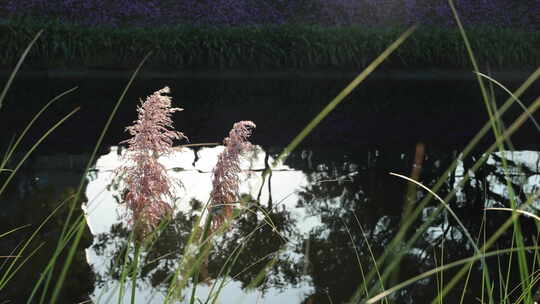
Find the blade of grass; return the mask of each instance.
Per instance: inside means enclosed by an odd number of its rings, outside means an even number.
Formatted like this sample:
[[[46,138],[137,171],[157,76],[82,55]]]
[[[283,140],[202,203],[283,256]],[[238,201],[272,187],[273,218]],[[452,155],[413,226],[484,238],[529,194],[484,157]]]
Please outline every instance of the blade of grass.
[[[455,7],[453,0],[448,0],[451,9],[461,34],[475,72],[479,73],[479,69],[471,46],[468,38]],[[500,120],[495,120],[489,102],[487,92],[481,77],[477,73],[476,76],[480,86],[482,94],[492,126],[493,132],[496,138],[499,138],[501,135],[497,127],[497,122]],[[521,251],[518,251],[518,263],[520,270],[521,279],[528,283],[529,271],[527,265],[526,257],[522,249]],[[524,247],[524,243],[521,232],[520,227],[517,222],[514,222],[514,229],[518,231],[516,235],[516,240],[518,247],[522,248]],[[504,149],[502,141],[497,140],[499,151],[503,151]],[[507,179],[507,187],[510,193],[512,192],[510,180]],[[512,206],[510,207],[515,208],[515,203],[511,195],[510,199]],[[532,295],[527,296],[527,302],[532,301]],[[491,283],[488,278],[487,284],[489,290]],[[491,296],[488,301],[493,304],[493,299]],[[486,273],[487,269],[483,271]]]
[[[428,192],[436,198],[452,216],[456,221],[474,249],[476,254],[480,254],[480,250],[477,245],[475,241],[470,234],[467,229],[457,215],[447,203],[437,194],[427,187],[421,183],[413,179],[403,175],[391,172],[388,174],[399,177],[408,181],[422,188]],[[485,262],[485,260],[481,259],[482,266],[487,273],[488,266]],[[485,279],[489,280],[489,276],[487,274]],[[439,299],[442,301],[442,298]],[[440,295],[443,296],[445,295]]]
[[[131,289],[131,304],[135,304],[137,280],[138,272],[139,256],[141,253],[141,247],[140,243],[135,245],[134,260],[132,268],[132,274],[131,272],[132,277],[131,284],[132,284]]]
[[[440,272],[462,265],[466,264],[490,257],[517,251],[521,249],[518,248],[512,248],[506,249],[498,250],[479,255],[477,255],[449,263],[443,266],[437,267],[431,270],[425,272],[419,275],[415,276],[388,289],[366,300],[366,304],[373,304],[401,289],[410,285],[422,279],[435,275]],[[527,250],[536,250],[540,249],[540,247],[534,246],[529,246],[524,248]]]
[[[6,164],[10,160],[12,155],[26,134],[34,123],[55,101],[60,100],[64,96],[76,90],[79,87],[74,87],[74,88],[67,90],[56,96],[52,99],[44,106],[41,109],[38,113],[34,115],[32,119],[26,126],[21,134],[17,138],[14,144],[10,148],[6,154],[1,165],[0,163],[0,168],[5,168]]]
[[[417,26],[412,26],[406,31],[394,42],[386,49],[369,65],[344,89],[304,128],[287,146],[275,160],[273,164],[273,168],[278,163],[284,161],[285,159],[322,120],[354,90],[357,86],[362,82],[388,57],[414,32]]]
[[[476,73],[476,74],[489,80],[498,86],[511,96],[510,97],[514,99],[515,102],[519,104],[521,108],[525,111],[527,110],[526,106],[521,102],[519,98],[518,98],[505,86],[493,78],[489,76],[479,72],[473,72]],[[531,114],[529,117],[532,122],[535,126],[538,131],[540,131],[540,126],[536,120]]]
[[[17,267],[11,272],[9,274],[5,279],[5,280],[6,285],[8,281],[17,273],[19,269],[23,267],[29,259],[37,253],[37,251],[45,244],[44,242],[40,244],[25,257]],[[15,258],[17,259],[21,257],[22,256],[16,256]]]
[[[382,279],[379,269],[379,264],[378,264],[374,254],[371,246],[368,241],[368,239],[364,230],[356,214],[354,212],[353,214],[355,219],[360,229],[365,242],[367,247],[370,254],[370,257],[373,263],[374,269],[374,270],[377,275],[381,290],[385,289],[383,280]],[[367,290],[365,294],[368,294]],[[367,281],[365,278],[363,280]]]
[[[25,242],[20,249],[16,255],[17,256],[8,267],[4,272],[3,276],[0,279],[0,292],[4,288],[8,281],[7,277],[13,267],[14,267],[18,257],[22,257],[25,250],[30,244],[32,240],[36,237],[39,232],[45,225],[60,209],[64,204],[67,200],[65,201],[58,205],[42,222],[33,232],[29,238]]]
[[[2,164],[7,163],[7,155],[11,149],[12,146],[15,139],[15,136],[12,136],[9,143],[6,146],[6,151],[2,159]],[[3,165],[0,165],[0,173],[3,170],[8,170],[9,172],[9,169],[5,169]]]
[[[85,169],[85,174],[82,178],[76,193],[76,198],[79,197],[84,185],[85,177],[89,170],[96,156],[105,135],[119,107],[136,76],[144,64],[151,54],[151,51],[141,61],[131,77],[129,81],[115,105],[96,143],[93,151]],[[64,281],[77,247],[84,230],[84,225],[81,225],[73,242],[73,244],[64,263],[51,297],[51,303],[55,303],[59,295],[59,293]],[[68,214],[63,231],[66,229],[70,222],[70,219],[75,206],[73,203]],[[84,219],[83,223],[87,223]]]
[[[468,283],[470,279],[470,275],[472,271],[472,265],[473,267],[472,263],[468,268],[467,276],[465,281],[464,284],[463,289],[459,303],[462,304],[464,300],[467,289]],[[480,240],[482,228],[484,227],[484,231],[485,229],[485,225],[486,221],[485,220],[485,215],[481,224],[480,231],[477,238],[477,242],[478,241]],[[485,250],[483,250],[484,255],[485,254]]]
[[[54,262],[57,257],[54,256],[58,252],[54,252],[53,254],[53,258],[50,259],[45,268],[44,271],[42,271],[38,280],[35,284],[33,289],[27,301],[27,304],[35,303],[35,300],[33,303],[32,301],[42,283],[49,275],[51,273],[54,266]],[[73,227],[68,231],[67,236],[67,241],[59,242],[62,251],[67,245],[70,238],[76,233],[78,225],[73,225]],[[78,220],[79,222],[85,217],[81,215]],[[66,200],[60,205],[62,205],[68,201]]]
[[[4,237],[19,230],[26,228],[30,226],[30,224],[25,224],[27,225],[20,226],[10,230],[1,234],[0,233],[0,238]]]
[[[469,233],[465,226],[447,203],[438,195],[426,186],[419,182],[415,180],[404,175],[399,174],[391,172],[389,174],[406,180],[417,185],[425,190],[435,197],[447,210],[454,218],[473,247],[478,254],[479,249],[477,246],[475,241]]]
[[[42,29],[37,33],[28,45],[21,56],[12,72],[11,73],[1,93],[0,94],[0,110],[2,107],[4,98],[8,91],[15,76],[19,70],[30,50],[37,40],[40,37],[44,30]]]
[[[356,259],[358,264],[361,275],[364,288],[366,293],[368,292],[367,287],[367,283],[365,279],[365,275],[363,267],[360,258],[359,251],[356,245],[353,237],[351,232],[349,228],[343,219],[341,219],[341,221],[344,226],[345,227],[354,250]],[[384,286],[382,286],[382,290],[384,290]]]
[[[130,247],[133,242],[135,236],[134,235],[134,230],[132,230],[129,235],[129,236],[126,247],[122,262],[123,263],[119,281],[120,287],[119,285],[118,302],[116,303],[120,304],[123,303],[125,290],[125,283],[128,275],[129,269],[128,265],[129,257]]]
[[[511,225],[518,219],[519,213],[515,212],[512,212],[512,216],[503,223],[487,241],[482,247],[482,250],[487,250],[509,227]],[[445,290],[443,290],[443,293],[447,293],[460,279],[463,274],[466,268],[462,268],[452,279],[445,287]],[[537,191],[534,195],[530,196],[527,200],[523,205],[523,208],[533,203],[536,198],[540,196],[540,191]]]
[[[503,141],[506,137],[510,137],[528,118],[528,114],[535,112],[540,106],[540,97],[533,102],[533,104],[529,107],[527,112],[521,114],[514,122],[505,132],[502,136],[497,138],[495,143],[494,143],[486,150],[484,156],[480,159],[486,159],[488,154],[495,150],[499,143]],[[506,229],[509,222],[507,221],[498,229],[484,245],[483,248],[489,248],[495,241],[500,235],[504,229]],[[456,284],[458,280],[464,273],[462,269],[459,273],[455,275],[451,281],[445,286],[445,290],[443,290],[443,294],[445,294]],[[480,165],[479,159],[475,164],[470,170],[471,172],[475,172]],[[517,220],[517,216],[513,215],[509,218],[510,224],[515,224]],[[450,192],[445,199],[446,200],[455,195],[456,189]],[[469,174],[468,172],[464,177],[468,178]],[[518,254],[521,251],[517,250]],[[460,182],[460,185],[464,184]],[[520,248],[519,244],[517,248]]]
[[[524,210],[518,209],[509,208],[495,207],[491,207],[489,208],[485,208],[485,210],[496,210],[505,211],[516,212],[516,213],[525,215],[533,218],[538,221],[540,221],[540,217],[536,215],[535,214]]]
[[[17,164],[5,181],[0,190],[0,197],[7,187],[9,183],[26,160],[39,145],[55,130],[80,109],[81,108],[77,107],[69,113],[67,114],[61,119],[56,123],[39,138],[25,154],[21,160]]]
[[[435,210],[407,242],[405,246],[400,245],[406,231],[407,227],[411,225],[421,212],[426,205],[433,197],[429,192],[425,198],[421,201],[411,214],[410,218],[403,222],[402,228],[390,243],[384,253],[378,260],[378,264],[381,264],[394,249],[399,245],[402,247],[401,254],[407,250],[414,243],[433,221],[438,214],[445,208],[441,205]],[[540,98],[539,96],[528,109],[527,113],[522,113],[497,141],[486,150],[484,156],[477,160],[474,164],[464,176],[455,189],[445,196],[444,201],[448,201],[455,195],[458,188],[462,186],[469,178],[472,173],[476,172],[480,166],[487,159],[487,155],[495,150],[501,140],[512,135],[527,119],[528,113],[532,113],[540,107]],[[462,152],[462,156],[454,161],[436,183],[432,190],[435,193],[443,184],[446,179],[457,166],[459,159],[463,158],[470,153],[481,137],[485,135],[489,128],[489,123],[486,123],[479,133],[473,139]],[[529,78],[518,90],[515,95],[519,95],[531,84],[531,80],[540,76],[540,67]],[[386,269],[383,274],[383,280],[387,277],[393,266],[398,259],[394,259]],[[509,99],[496,115],[497,118],[502,112],[506,111],[512,100]],[[352,302],[358,301],[362,294],[359,288],[352,298]],[[373,271],[367,276],[370,281],[375,274]],[[450,285],[457,283],[451,281],[445,287],[446,289]],[[500,232],[501,227],[494,236],[498,236]],[[448,292],[448,288],[442,292]],[[460,273],[459,276],[463,275],[465,273]]]

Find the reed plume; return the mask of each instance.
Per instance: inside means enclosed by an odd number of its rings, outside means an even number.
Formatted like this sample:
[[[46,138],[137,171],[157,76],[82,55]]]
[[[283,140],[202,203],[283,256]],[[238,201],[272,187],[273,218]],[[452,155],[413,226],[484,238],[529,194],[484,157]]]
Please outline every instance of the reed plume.
[[[212,187],[211,198],[212,230],[219,228],[227,218],[231,217],[234,204],[239,201],[239,185],[240,181],[239,174],[241,173],[240,162],[240,158],[242,154],[251,149],[252,145],[248,140],[252,133],[252,131],[256,126],[252,121],[241,121],[234,124],[227,137],[223,141],[225,148],[218,157],[218,160],[212,172]]]
[[[167,86],[147,97],[145,101],[140,100],[140,104],[137,108],[138,118],[133,124],[125,129],[132,137],[120,143],[128,144],[126,156],[128,163],[119,169],[119,173],[125,186],[122,198],[127,207],[130,223],[134,226],[136,238],[141,240],[158,225],[161,219],[172,211],[170,205],[166,202],[174,200],[173,186],[164,166],[158,162],[158,157],[172,153],[173,140],[188,139],[183,133],[176,131],[173,127],[172,114],[183,109],[171,107],[171,97],[162,94],[171,93]]]

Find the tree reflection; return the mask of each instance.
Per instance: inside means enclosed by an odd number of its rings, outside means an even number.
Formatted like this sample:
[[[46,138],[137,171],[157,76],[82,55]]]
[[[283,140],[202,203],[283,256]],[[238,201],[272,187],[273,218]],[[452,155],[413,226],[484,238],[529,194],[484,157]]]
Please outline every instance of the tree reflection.
[[[183,253],[194,224],[196,220],[196,216],[192,214],[186,214],[179,212],[174,218],[165,225],[159,234],[158,238],[148,246],[142,256],[140,263],[141,267],[140,278],[136,283],[143,284],[148,284],[153,288],[157,290],[168,290],[171,278],[175,271],[177,262]],[[104,272],[99,274],[99,278],[96,283],[101,287],[109,286],[111,280],[118,281],[121,277],[124,267],[126,254],[126,250],[129,250],[129,243],[131,231],[129,227],[124,223],[118,223],[111,226],[110,232],[97,235],[96,240],[92,247],[95,253],[100,256],[104,256],[109,262]],[[127,256],[130,262],[133,258],[129,253]],[[193,204],[200,204],[200,202],[193,202]]]
[[[287,165],[304,172],[308,184],[299,191],[297,205],[286,207],[278,201],[259,202],[247,194],[242,197],[241,209],[236,210],[234,222],[212,241],[211,251],[200,267],[197,281],[206,284],[217,283],[225,277],[239,281],[243,288],[256,288],[264,293],[271,288],[284,289],[308,279],[315,290],[306,296],[303,303],[345,303],[359,289],[372,295],[381,289],[381,284],[386,288],[444,264],[470,257],[475,254],[474,249],[455,220],[445,211],[436,215],[426,231],[408,248],[405,244],[440,206],[435,199],[428,203],[413,222],[396,248],[389,251],[389,245],[410,215],[406,208],[415,208],[428,192],[415,186],[411,193],[407,182],[388,173],[395,172],[403,175],[416,174],[418,181],[431,188],[458,155],[435,149],[427,144],[421,172],[412,168],[419,160],[413,149],[405,152],[401,149],[357,150],[344,155],[342,151],[320,149],[295,153],[290,156]],[[503,212],[485,212],[485,206],[510,206],[508,195],[503,192],[508,172],[501,171],[503,155],[494,154],[487,163],[479,168],[469,181],[459,188],[458,195],[448,202],[480,247],[511,214]],[[187,240],[195,224],[197,211],[204,204],[194,199],[192,213],[178,213],[144,255],[140,284],[146,284],[158,290],[166,290],[185,250]],[[117,280],[121,273],[129,232],[125,226],[115,225],[108,234],[99,235],[94,249],[98,255],[110,257],[111,262],[99,282],[105,284],[112,279]],[[427,277],[390,296],[394,303],[422,303],[431,301],[437,295],[440,278]],[[477,262],[471,269],[466,287],[464,279],[446,296],[445,301],[458,302],[464,297],[464,303],[471,303],[482,294],[482,269]],[[518,159],[507,163],[513,175],[509,182],[519,197],[518,202],[524,202],[534,187],[527,182],[539,174],[538,169],[523,165]],[[486,261],[492,281],[500,280],[500,273],[509,273],[509,288],[518,287],[520,280],[517,259],[503,255]],[[469,171],[482,154],[476,153],[464,160],[460,168],[449,175],[437,193],[443,197],[456,188],[464,173]],[[534,245],[537,233],[536,226],[531,219],[521,218],[519,222],[523,232],[525,245]],[[491,249],[501,249],[514,247],[513,231],[509,228]],[[305,219],[295,214],[302,209],[305,215],[320,220],[314,227],[306,229]],[[381,283],[379,278],[395,260],[400,262]],[[460,268],[444,271],[443,283],[448,282]],[[493,289],[494,300],[499,301],[499,290],[502,285],[494,284]],[[390,255],[382,264],[376,265],[375,260],[386,253]],[[372,271],[380,272],[368,282],[363,278]],[[533,263],[533,253],[527,253],[528,262]],[[280,176],[275,174],[269,180],[274,181]]]
[[[74,189],[68,188],[61,191],[51,186],[40,188],[30,185],[31,190],[27,196],[19,191],[13,191],[2,199],[7,212],[0,214],[0,231],[5,232],[23,225],[29,225],[29,227],[0,238],[0,256],[8,256],[16,253],[38,227],[53,211],[60,203],[65,201],[72,203],[72,197],[75,193]],[[34,287],[56,248],[69,207],[64,206],[42,227],[24,252],[22,258],[18,260],[17,265],[21,264],[24,259],[35,249],[39,248],[36,253],[20,268],[0,293],[0,303],[26,303]],[[94,289],[94,273],[86,260],[84,249],[92,244],[93,236],[86,227],[67,275],[69,279],[65,281],[58,300],[61,303],[76,303],[89,300],[89,296]],[[67,254],[65,249],[58,258],[59,263],[54,270],[49,287],[49,294],[56,284],[56,280]],[[81,201],[79,200],[75,209],[74,217],[83,216],[80,207]],[[2,264],[2,271],[6,271],[11,259],[6,259]],[[41,296],[42,291],[41,287],[36,295]]]
[[[307,238],[296,250],[300,254],[307,252],[308,270],[312,277],[316,292],[305,299],[305,303],[342,303],[348,301],[359,288],[368,290],[382,283],[376,278],[368,283],[363,280],[364,276],[375,268],[375,259],[381,256],[400,228],[405,202],[406,183],[387,174],[392,171],[407,175],[414,155],[390,151],[379,150],[365,153],[360,152],[346,158],[338,152],[334,155],[313,156],[310,160],[315,170],[306,169],[305,161],[299,157],[290,161],[291,167],[304,168],[310,183],[300,194],[299,206],[305,206],[310,214],[321,216],[321,225],[312,229]],[[394,269],[394,277],[384,282],[385,288],[441,265],[441,260],[447,263],[472,256],[475,252],[454,219],[444,212],[439,214],[429,228],[402,257],[398,269]],[[501,159],[495,155],[492,162],[481,167],[472,180],[464,185],[459,200],[454,199],[450,203],[472,236],[485,235],[487,239],[508,218],[509,214],[491,212],[484,218],[484,208],[489,201],[504,206],[510,206],[508,197],[493,191],[493,185],[505,184],[505,178],[501,170]],[[437,281],[434,276],[420,281],[391,296],[398,303],[422,303],[430,301],[437,295]],[[453,160],[453,155],[430,150],[424,162],[424,169],[420,181],[430,188]],[[473,267],[466,290],[463,285],[464,280],[445,298],[450,302],[458,302],[464,289],[466,299],[473,299],[482,295],[482,271],[477,267]],[[501,270],[506,275],[509,266],[511,289],[520,282],[516,257],[509,264],[508,256],[487,260],[491,278],[498,278]],[[524,233],[526,245],[534,245],[537,231],[533,221],[523,218],[519,222]],[[438,203],[434,201],[427,205],[421,216],[415,220],[405,239],[411,236],[435,209]],[[512,241],[512,232],[511,228],[497,242],[494,249],[509,248],[516,245]],[[456,177],[452,174],[438,192],[442,197],[452,190]],[[522,201],[525,201],[524,184],[514,181],[510,183]],[[481,155],[477,154],[463,163],[465,173]],[[381,273],[385,267],[401,249],[397,248],[383,265],[376,266]],[[528,177],[539,172],[527,168],[519,173]],[[426,193],[418,189],[416,193],[416,203],[425,197]],[[453,269],[445,272],[444,277],[450,279],[458,271]],[[519,171],[516,163],[509,162],[510,170]],[[494,286],[494,295],[498,295],[498,286]],[[528,261],[533,262],[532,252]],[[481,237],[478,246],[483,244]]]
[[[241,282],[243,288],[249,287],[256,287],[263,292],[270,287],[279,288],[297,282],[297,271],[293,259],[283,251],[288,239],[294,237],[293,225],[294,221],[287,210],[277,208],[269,209],[259,205],[248,195],[244,195],[241,202],[250,209],[237,216],[233,223],[223,234],[219,234],[214,238],[210,253],[200,269],[198,282],[209,284],[227,274],[235,280]],[[186,249],[186,244],[197,220],[196,211],[189,214],[178,212],[174,218],[168,223],[155,241],[148,247],[140,261],[141,268],[139,284],[147,284],[156,290],[166,291],[170,288],[171,280]],[[93,249],[97,255],[103,256],[110,261],[106,269],[100,276],[98,283],[101,287],[107,286],[111,280],[119,281],[124,265],[124,259],[129,242],[130,232],[125,224],[120,223],[112,226],[110,232],[98,235]],[[190,202],[195,211],[204,204],[194,199]],[[262,271],[265,279],[256,280]],[[228,263],[231,257],[236,261],[232,264]],[[224,265],[232,266],[225,270]]]
[[[210,273],[218,274],[230,256],[237,254],[236,262],[231,267],[230,272],[232,277],[242,283],[242,287],[256,287],[263,292],[270,288],[283,288],[288,285],[298,283],[298,269],[293,258],[285,251],[288,241],[297,237],[294,228],[295,221],[290,215],[290,211],[283,208],[270,208],[257,204],[249,195],[244,195],[242,202],[249,206],[256,206],[239,216],[234,223],[234,228],[227,231],[215,245],[216,250],[211,253],[209,259],[209,267]],[[254,281],[261,274],[265,274],[260,281]]]

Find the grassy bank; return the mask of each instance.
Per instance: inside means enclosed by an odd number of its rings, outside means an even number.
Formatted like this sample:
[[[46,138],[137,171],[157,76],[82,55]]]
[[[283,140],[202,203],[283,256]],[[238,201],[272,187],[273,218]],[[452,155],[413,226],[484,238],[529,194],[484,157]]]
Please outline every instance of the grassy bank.
[[[312,70],[329,69],[354,71],[364,67],[402,32],[403,28],[363,28],[358,26],[344,27],[297,26],[292,25],[252,27],[206,27],[184,26],[156,28],[125,28],[87,27],[63,24],[54,22],[40,23],[25,21],[9,21],[0,25],[0,42],[5,47],[0,50],[0,66],[11,67],[17,62],[18,56],[38,30],[45,29],[44,33],[30,53],[25,66],[42,69],[79,67],[115,69],[132,68],[148,51],[154,51],[146,68],[161,70],[202,69],[238,69],[253,70],[293,69]],[[418,69],[430,67],[453,69],[470,68],[470,63],[465,48],[457,29],[420,27],[411,38],[384,63],[383,68],[398,69]],[[484,28],[470,28],[468,34],[481,66],[499,69],[534,67],[540,65],[540,52],[536,46],[540,45],[540,33],[506,29]]]

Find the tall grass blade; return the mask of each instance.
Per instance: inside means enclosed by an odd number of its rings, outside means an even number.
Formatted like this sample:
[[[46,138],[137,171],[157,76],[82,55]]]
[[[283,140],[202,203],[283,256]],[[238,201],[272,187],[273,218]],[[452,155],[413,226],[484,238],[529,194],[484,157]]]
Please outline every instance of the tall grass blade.
[[[427,191],[432,195],[443,205],[456,221],[477,253],[479,255],[480,251],[475,241],[470,234],[467,229],[452,209],[439,195],[435,193],[430,189],[421,183],[415,180],[403,175],[391,172],[388,174],[399,177],[408,181],[422,188]],[[483,263],[483,267],[487,267],[487,265]]]
[[[449,4],[456,21],[464,42],[472,64],[474,68],[475,72],[479,73],[479,69],[468,38],[455,7],[453,0],[449,0]],[[497,126],[497,120],[494,119],[493,113],[489,104],[487,92],[481,77],[477,74],[476,74],[490,119],[495,137],[500,137],[501,135]],[[520,271],[521,280],[528,283],[529,273],[526,257],[522,249],[521,251],[518,251],[518,263]],[[514,228],[517,232],[516,237],[517,246],[523,249],[524,245],[523,237],[521,233],[521,229],[518,223],[514,221]],[[497,140],[500,152],[504,151],[503,142]],[[515,208],[515,203],[514,196],[511,196],[510,199],[512,206],[510,207]],[[507,186],[509,189],[509,193],[512,193],[511,184],[507,177]],[[527,298],[527,302],[533,301],[530,292]],[[489,297],[490,303],[493,303],[493,298]],[[505,158],[503,158],[503,162],[506,162]],[[490,283],[488,280],[488,290]],[[483,271],[486,273],[487,269]],[[505,167],[508,167],[504,164]]]
[[[497,207],[492,207],[488,208],[485,208],[485,210],[495,210],[506,211],[515,212],[519,214],[525,215],[533,218],[538,221],[540,221],[540,217],[536,215],[535,214],[524,210],[518,209],[507,208]]]
[[[26,126],[21,134],[17,138],[14,144],[10,146],[7,153],[2,162],[2,164],[0,164],[0,168],[5,168],[6,164],[11,158],[11,157],[22,140],[31,127],[37,120],[55,101],[60,100],[64,96],[76,90],[78,87],[73,88],[65,91],[51,99],[46,105],[42,107],[38,113],[34,115],[32,119]]]
[[[18,258],[21,257],[26,249],[30,244],[32,240],[36,237],[39,232],[45,225],[60,209],[64,204],[68,200],[65,200],[55,208],[42,222],[34,231],[31,236],[27,239],[21,248],[16,255],[16,257],[4,272],[4,275],[0,279],[0,292],[4,288],[8,281],[8,276],[10,273],[12,268],[15,267],[15,263],[16,263]],[[2,265],[2,269],[3,267],[5,265]]]
[[[287,146],[275,160],[273,166],[282,161],[288,156],[317,125],[338,105],[342,102],[344,98],[350,94],[354,88],[355,88],[363,81],[393,52],[414,32],[417,27],[416,25],[411,27],[406,31],[371,63],[344,89],[305,127]]]
[[[0,110],[2,107],[4,98],[7,93],[16,74],[19,70],[30,50],[37,40],[40,37],[44,30],[42,29],[36,34],[32,40],[28,45],[21,56],[16,65],[14,69],[11,73],[1,93],[0,94]]]
[[[417,181],[406,176],[395,173],[390,172],[391,175],[399,177],[408,181],[422,188],[427,191],[432,195],[443,205],[456,221],[460,227],[476,253],[478,255],[480,254],[480,250],[476,244],[475,240],[472,237],[462,222],[452,209],[440,196],[435,193],[430,189],[421,183]],[[481,259],[482,266],[485,271],[486,276],[482,276],[487,280],[486,284],[490,285],[489,280],[489,276],[487,272],[488,267],[484,259]],[[441,303],[443,299],[444,294],[440,293],[438,298]]]
[[[409,279],[394,286],[366,300],[365,304],[373,304],[401,289],[402,289],[418,281],[431,276],[435,275],[440,272],[462,265],[472,263],[481,259],[501,255],[522,250],[518,248],[510,248],[508,249],[503,249],[485,253],[486,254],[477,255],[467,258],[452,262],[442,266],[440,266]],[[540,247],[536,246],[528,246],[523,248],[526,250],[539,250]]]
[[[482,250],[487,250],[517,219],[520,214],[516,212],[512,212],[512,216],[498,228],[488,240],[483,244]],[[443,291],[445,294],[450,291],[453,287],[460,279],[466,269],[465,267],[459,271],[445,287]],[[523,123],[527,118],[522,114],[518,120],[505,132],[511,134],[513,130],[519,128],[520,122]],[[528,206],[534,202],[534,200],[540,196],[540,191],[537,191],[535,194],[530,196],[527,200],[521,207],[524,208]],[[495,142],[486,153],[491,153],[495,148]],[[540,103],[540,96],[535,103],[537,108]],[[472,168],[475,170],[478,168]],[[522,250],[526,250],[523,247]]]
[[[497,138],[495,143],[494,143],[486,150],[484,156],[480,159],[486,159],[488,154],[495,150],[498,145],[508,137],[509,137],[528,119],[528,115],[530,115],[540,107],[540,97],[538,97],[525,113],[522,113],[516,120],[505,132],[502,136]],[[502,225],[498,229],[483,246],[482,250],[488,249],[508,227],[508,225],[517,223],[517,213],[513,211],[513,215]],[[445,287],[443,294],[448,293],[464,274],[464,269],[461,269]],[[479,160],[470,170],[471,172],[475,172],[479,167],[482,162]],[[455,189],[445,197],[445,201],[455,194]],[[526,206],[531,203],[535,196],[528,197],[528,203],[523,205]],[[517,253],[523,252],[525,250],[518,250]],[[464,177],[468,178],[469,174],[467,173]],[[463,180],[458,187],[461,187]],[[525,248],[518,245],[518,248]],[[528,278],[524,281],[524,282],[528,282]],[[520,270],[520,276],[522,274]]]
[[[526,121],[529,114],[537,110],[540,105],[540,98],[537,98],[528,109],[527,113],[522,113],[497,141],[488,148],[483,156],[475,162],[454,190],[445,196],[444,201],[448,201],[456,194],[457,188],[461,187],[469,178],[472,173],[476,172],[481,165],[487,159],[487,155],[495,150],[498,145],[504,138],[509,137]],[[433,196],[429,193],[418,205],[413,211],[408,219],[402,223],[402,228],[390,243],[383,254],[377,261],[378,264],[383,263],[391,252],[401,243],[407,229],[415,220]],[[432,188],[432,192],[436,192],[444,183],[446,177],[454,171],[457,166],[459,159],[465,158],[473,149],[482,137],[486,134],[489,129],[490,123],[488,122],[484,126],[464,149],[460,158],[453,161],[453,162]],[[441,205],[433,212],[407,242],[405,246],[400,245],[402,249],[400,254],[406,251],[421,235],[433,221],[438,214],[445,208]],[[520,96],[529,85],[540,76],[540,68],[534,72],[520,88],[516,91],[515,95]],[[509,107],[512,103],[512,99],[508,99],[495,115],[496,118],[503,114]],[[383,280],[387,277],[389,273],[399,259],[394,259],[385,269],[383,276]],[[352,298],[352,302],[358,301],[362,294],[359,288]],[[500,235],[501,226],[496,234],[492,236],[493,242]],[[368,275],[368,281],[372,279],[376,272],[372,271]],[[446,288],[450,285],[458,283],[451,281],[444,287]],[[448,289],[442,292],[444,293],[449,292]],[[459,273],[460,276],[465,273]]]
[[[353,237],[351,232],[349,228],[343,219],[341,219],[341,221],[344,226],[345,227],[354,250],[355,255],[359,268],[361,275],[362,280],[364,289],[367,295],[368,292],[367,285],[367,283],[365,279],[365,274],[360,257],[359,251],[356,245]],[[382,290],[385,290],[384,286],[382,286]],[[376,263],[375,266],[377,266]]]
[[[2,238],[10,234],[22,229],[26,228],[30,226],[30,224],[28,224],[18,227],[15,228],[1,234],[0,233],[0,238]]]
[[[120,275],[119,284],[120,284],[117,303],[120,304],[122,303],[124,299],[125,287],[125,283],[128,276],[129,269],[128,264],[129,258],[129,254],[131,246],[135,237],[134,233],[134,229],[130,233],[125,251],[122,262],[123,262],[122,269],[122,271]]]
[[[56,123],[39,138],[25,154],[12,171],[11,173],[4,182],[0,189],[0,197],[7,187],[9,183],[26,160],[39,145],[55,130],[74,114],[81,108],[77,107],[69,113],[67,114],[61,119]]]
[[[377,263],[377,259],[376,259],[371,246],[366,235],[366,233],[361,224],[360,221],[355,213],[353,213],[355,219],[361,231],[362,235],[363,238],[366,243],[367,248],[370,254],[370,257],[373,263],[374,269],[374,271],[377,275],[381,290],[385,289],[383,280],[382,279],[381,274],[379,270],[379,264]],[[364,282],[368,282],[369,281],[365,279],[367,278],[363,278]],[[366,295],[370,293],[365,289],[366,293]],[[367,283],[364,283],[364,287],[365,285]],[[388,302],[388,300],[385,301]]]
[[[527,107],[508,89],[502,84],[493,78],[489,76],[479,72],[475,72],[476,74],[489,80],[501,88],[513,98],[515,102],[519,104],[521,108],[525,111],[527,111]],[[529,117],[532,122],[535,126],[538,131],[540,132],[540,126],[536,120],[531,114]]]
[[[96,143],[93,151],[85,169],[85,174],[81,180],[75,196],[74,202],[79,198],[83,188],[85,177],[89,170],[96,156],[105,135],[119,107],[136,76],[144,64],[151,54],[150,51],[143,59],[135,70],[114,107]],[[70,266],[84,228],[87,222],[83,219],[79,229],[78,230],[72,246],[64,263],[56,285],[53,291],[50,302],[55,303],[59,295],[59,293],[65,279],[68,270]],[[72,204],[64,226],[63,232],[61,236],[62,238],[66,229],[70,222],[71,216],[76,204]]]

